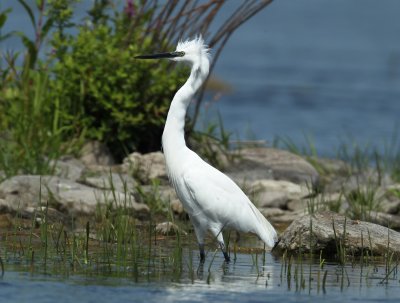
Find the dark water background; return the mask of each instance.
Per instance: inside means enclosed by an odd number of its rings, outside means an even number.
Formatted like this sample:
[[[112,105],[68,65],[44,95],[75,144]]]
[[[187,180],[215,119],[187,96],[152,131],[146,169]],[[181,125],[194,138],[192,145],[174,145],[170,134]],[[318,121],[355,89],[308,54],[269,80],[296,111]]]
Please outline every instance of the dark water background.
[[[230,83],[234,89],[232,93],[221,98],[216,107],[222,116],[226,128],[239,134],[242,138],[255,137],[272,141],[275,136],[289,137],[299,145],[305,143],[304,134],[312,137],[318,151],[324,155],[334,155],[341,141],[354,140],[361,144],[373,144],[382,149],[400,129],[400,1],[394,0],[301,0],[277,0],[257,15],[236,32],[227,45],[217,64],[215,74]]]
[[[214,71],[216,76],[231,85],[233,91],[220,97],[217,102],[213,101],[211,108],[205,103],[203,121],[215,121],[216,112],[221,113],[226,129],[242,139],[264,139],[270,142],[276,137],[287,137],[300,146],[305,143],[305,135],[311,137],[319,153],[323,155],[334,156],[341,141],[375,145],[382,150],[400,130],[400,0],[301,0],[275,0],[274,2],[235,32],[222,54]],[[1,8],[12,6],[13,10],[3,32],[17,29],[33,33],[28,17],[16,0],[1,0]],[[1,49],[10,49],[18,47],[20,41],[11,39],[0,44]],[[77,15],[84,15],[85,9],[92,2],[83,0]],[[230,12],[233,1],[228,4],[220,19]]]

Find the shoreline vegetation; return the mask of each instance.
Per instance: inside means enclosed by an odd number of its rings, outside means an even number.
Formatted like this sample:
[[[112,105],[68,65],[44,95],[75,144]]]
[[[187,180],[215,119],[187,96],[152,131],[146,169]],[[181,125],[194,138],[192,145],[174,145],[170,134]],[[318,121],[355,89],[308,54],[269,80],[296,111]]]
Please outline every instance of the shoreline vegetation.
[[[135,6],[133,1],[126,1],[122,10],[108,5],[108,1],[95,1],[84,23],[73,24],[73,1],[55,0],[37,1],[37,7],[30,7],[24,0],[20,0],[37,32],[33,40],[21,33],[0,33],[1,42],[13,36],[19,36],[25,48],[24,52],[2,51],[0,82],[0,260],[2,275],[9,264],[22,264],[32,272],[38,269],[66,275],[77,272],[134,277],[135,281],[142,281],[158,275],[179,280],[184,271],[191,280],[195,276],[193,232],[182,206],[168,182],[163,155],[158,151],[162,129],[170,100],[185,75],[185,70],[174,71],[166,64],[155,66],[132,62],[132,54],[171,48],[184,30],[189,33],[206,32],[221,7],[211,2],[198,8],[195,1],[186,1],[187,6],[179,6],[175,0],[160,9],[151,1],[144,1],[144,8]],[[270,147],[257,141],[231,143],[231,135],[225,131],[221,120],[202,131],[194,129],[204,92],[201,92],[193,116],[189,117],[188,144],[212,165],[219,167],[240,186],[260,210],[279,231],[282,240],[272,252],[282,260],[282,273],[290,280],[294,275],[297,287],[304,287],[303,260],[319,260],[318,283],[324,284],[327,272],[324,268],[324,258],[330,258],[342,267],[341,279],[346,277],[345,265],[350,263],[371,268],[379,264],[385,266],[384,284],[397,275],[400,251],[400,190],[400,145],[395,139],[382,154],[368,147],[342,146],[336,159],[321,158],[311,143],[304,147],[298,147],[289,140],[280,138]],[[227,19],[218,31],[207,37],[218,56],[230,35],[243,23],[271,2],[266,0],[262,6],[246,5]],[[255,265],[265,264],[265,251],[261,245],[249,248],[228,231],[224,231],[232,259],[240,252],[251,254]],[[12,12],[6,8],[0,14],[0,30]],[[43,44],[51,48],[49,55],[43,55]],[[210,248],[207,258],[213,263],[215,256]],[[67,34],[72,27],[79,31],[76,35]]]

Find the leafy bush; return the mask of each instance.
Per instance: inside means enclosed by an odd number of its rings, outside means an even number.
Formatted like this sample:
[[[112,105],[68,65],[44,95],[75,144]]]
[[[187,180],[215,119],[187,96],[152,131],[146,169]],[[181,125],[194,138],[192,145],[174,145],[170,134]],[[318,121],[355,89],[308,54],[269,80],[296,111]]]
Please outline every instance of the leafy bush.
[[[19,53],[5,55],[9,68],[2,71],[3,78],[0,84],[2,94],[0,98],[0,132],[2,139],[0,145],[0,164],[8,175],[19,173],[48,173],[50,169],[47,164],[60,153],[70,151],[67,147],[77,142],[77,138],[100,140],[109,146],[118,161],[129,151],[136,150],[142,151],[159,150],[161,143],[161,134],[171,98],[184,79],[185,74],[183,69],[177,69],[167,72],[169,62],[165,61],[151,64],[134,60],[134,55],[144,52],[152,52],[156,46],[152,45],[153,32],[143,36],[145,32],[143,25],[150,16],[150,12],[139,16],[141,20],[133,19],[126,12],[121,13],[115,10],[111,14],[106,1],[96,1],[90,12],[90,17],[83,25],[77,26],[71,22],[73,1],[50,0],[45,12],[43,2],[39,1],[37,7],[41,14],[36,21],[33,8],[21,1],[30,17],[36,31],[35,39],[31,40],[22,33],[14,33],[20,36],[26,49],[21,67],[17,65]],[[47,41],[53,50],[41,59],[37,59],[40,46],[51,25],[53,29],[52,35]],[[77,33],[72,34],[67,31],[67,27],[75,27]],[[2,25],[6,20],[8,11],[2,13]],[[48,19],[45,24],[40,20],[46,15]],[[60,145],[64,141],[70,144]],[[169,46],[165,43],[164,48]]]
[[[87,138],[99,140],[107,144],[116,157],[120,160],[128,151],[137,150],[144,152],[160,149],[162,131],[169,105],[174,93],[183,82],[187,74],[181,69],[174,69],[167,72],[169,61],[158,61],[150,65],[146,62],[140,62],[134,59],[134,55],[143,52],[152,52],[154,47],[151,43],[151,37],[142,38],[141,27],[130,30],[131,22],[128,18],[117,16],[112,23],[106,21],[81,27],[76,35],[62,39],[56,35],[52,42],[55,50],[63,50],[57,54],[57,61],[53,68],[54,78],[50,85],[54,98],[73,119],[72,123],[80,132],[84,131]],[[140,45],[136,41],[143,41]]]

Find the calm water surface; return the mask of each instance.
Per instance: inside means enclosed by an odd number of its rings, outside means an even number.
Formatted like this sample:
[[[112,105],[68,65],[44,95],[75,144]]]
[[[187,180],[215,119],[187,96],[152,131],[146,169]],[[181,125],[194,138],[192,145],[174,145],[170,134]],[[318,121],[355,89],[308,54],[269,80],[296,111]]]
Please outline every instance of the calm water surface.
[[[277,0],[257,15],[234,34],[217,63],[215,74],[232,85],[233,92],[220,98],[214,107],[219,110],[226,128],[243,138],[260,138],[270,142],[277,136],[290,138],[299,145],[305,144],[304,134],[312,137],[318,151],[324,155],[334,155],[341,142],[355,141],[361,144],[371,143],[381,149],[390,142],[395,131],[399,139],[400,117],[400,20],[398,16],[400,1],[394,0],[375,1],[371,0],[305,0],[301,1]]]
[[[283,266],[284,262],[276,259],[267,253],[265,266],[260,255],[256,266],[253,256],[246,254],[238,254],[236,262],[225,264],[222,257],[217,254],[211,266],[208,265],[212,258],[209,253],[206,263],[202,268],[198,268],[197,256],[193,257],[195,270],[193,276],[189,275],[188,270],[184,270],[178,282],[173,282],[172,277],[152,278],[147,281],[134,282],[134,279],[83,275],[71,275],[67,277],[49,274],[41,274],[39,270],[33,274],[16,265],[9,266],[4,276],[0,281],[0,302],[70,302],[79,298],[79,302],[200,302],[276,302],[283,299],[287,302],[308,302],[316,300],[323,300],[327,302],[400,302],[400,284],[397,276],[389,279],[389,283],[378,283],[385,277],[384,266],[380,266],[377,271],[371,267],[364,267],[362,274],[359,266],[342,268],[333,264],[326,264],[323,270],[319,270],[319,264],[314,263],[310,269],[308,261],[303,261],[304,287],[297,284],[294,275],[296,264],[292,264],[292,277],[288,280]],[[325,289],[322,287],[323,273],[328,270]],[[312,278],[311,283],[309,279],[310,270]],[[197,251],[193,251],[193,256],[196,256]],[[297,267],[300,276],[300,266]]]

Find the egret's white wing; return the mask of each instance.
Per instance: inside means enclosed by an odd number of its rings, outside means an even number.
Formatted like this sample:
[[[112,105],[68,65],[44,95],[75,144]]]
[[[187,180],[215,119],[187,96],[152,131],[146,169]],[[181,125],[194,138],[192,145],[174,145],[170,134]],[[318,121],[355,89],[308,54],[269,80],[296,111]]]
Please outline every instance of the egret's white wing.
[[[221,227],[230,227],[243,232],[253,232],[259,235],[268,245],[273,246],[276,237],[276,233],[274,229],[238,186],[228,177],[208,164],[202,161],[201,165],[195,165],[191,169],[186,171],[183,175],[184,184],[192,200],[192,205],[195,205],[195,210],[190,216],[207,217],[210,223],[221,223]]]

